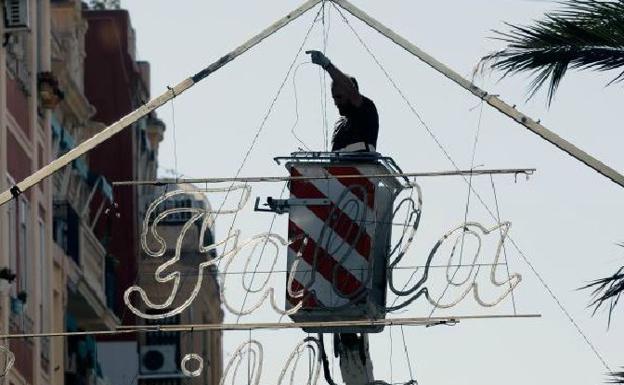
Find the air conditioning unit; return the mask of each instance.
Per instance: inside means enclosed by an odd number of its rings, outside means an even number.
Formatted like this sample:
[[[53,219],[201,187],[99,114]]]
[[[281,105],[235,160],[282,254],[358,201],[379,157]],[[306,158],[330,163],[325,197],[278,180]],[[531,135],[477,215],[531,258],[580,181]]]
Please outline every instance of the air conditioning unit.
[[[5,26],[5,30],[8,32],[24,30],[30,30],[29,19],[29,8],[28,6],[29,0],[4,0]]]
[[[157,375],[176,374],[179,372],[176,360],[176,345],[144,345],[140,347],[140,362],[141,374],[148,375]]]

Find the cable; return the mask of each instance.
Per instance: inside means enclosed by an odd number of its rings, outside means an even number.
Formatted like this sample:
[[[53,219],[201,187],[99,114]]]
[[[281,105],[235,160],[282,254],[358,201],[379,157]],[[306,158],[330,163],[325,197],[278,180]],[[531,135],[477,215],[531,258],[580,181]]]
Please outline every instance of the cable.
[[[513,246],[525,262],[540,281],[543,286],[562,312],[568,319],[598,359],[609,373],[614,373],[593,344],[581,329],[569,312],[565,308],[554,293],[533,266],[512,237],[508,237]],[[345,22],[349,27],[356,37],[375,61],[380,68],[384,73],[392,85],[429,134],[452,165],[457,169],[459,169],[457,165],[450,155],[446,150],[437,137],[427,125],[388,73],[383,66],[360,37],[351,25],[346,17],[336,5],[332,3],[334,7],[340,14]],[[496,216],[485,202],[477,191],[473,189],[473,192],[481,204],[488,212],[493,219],[496,220]],[[466,183],[469,182],[463,177]]]
[[[371,50],[370,50],[368,46],[357,33],[341,10],[336,4],[332,2],[333,7],[336,9],[344,21],[368,53],[373,59],[389,81],[393,87],[399,94],[406,103],[409,108],[429,134],[446,157],[456,169],[459,169],[455,162],[437,137],[428,126],[421,116],[409,101],[405,95]]]
[[[275,105],[295,65],[296,61],[309,37],[310,33],[312,30],[318,19],[321,10],[320,8],[316,15],[306,33],[303,40],[296,53],[274,97],[271,102],[257,131],[252,140],[252,142],[245,154],[242,162],[236,173],[236,177],[239,175],[259,137],[264,128],[267,121],[272,112]]]
[[[408,372],[410,376],[410,382],[414,382],[414,378],[411,366],[411,362],[404,332],[402,325],[400,327],[403,346],[408,367]],[[416,268],[412,273],[404,285],[402,291],[406,289],[417,272],[419,268]],[[393,308],[400,297],[397,295],[389,308]],[[391,383],[393,382],[392,373],[391,369]],[[392,330],[392,325],[389,329],[391,334]],[[395,266],[393,269],[399,268]],[[390,337],[392,342],[392,335]]]
[[[266,238],[261,250],[260,255],[257,261],[252,274],[251,281],[249,284],[249,289],[245,290],[245,294],[237,318],[236,323],[238,323],[242,314],[249,292],[252,287],[255,276],[260,263],[261,258],[263,255],[269,238]],[[278,214],[274,213],[268,231],[269,235],[273,228],[276,219]],[[286,188],[285,184],[280,194],[280,198],[281,198]],[[244,280],[244,275],[242,279]],[[269,282],[265,282],[265,284]]]
[[[403,346],[406,358],[409,373],[411,382],[415,382],[411,364],[411,361],[408,348],[406,341],[404,332],[403,325],[400,325],[401,334],[402,336]]]
[[[319,74],[321,77],[321,106],[323,117],[324,151],[328,151],[329,145],[329,127],[327,119],[327,74],[325,70],[319,67]],[[329,38],[329,34],[331,26],[331,13],[330,15],[331,8],[327,6],[327,15],[325,11],[326,0],[324,0],[322,4],[323,8],[323,54],[326,55]]]
[[[483,106],[484,104],[482,100],[480,104],[480,109],[478,117],[477,127],[475,133],[473,145],[472,150],[472,154],[470,168],[471,172],[475,167],[475,162],[477,146],[480,132],[481,125],[481,121],[483,110]],[[464,213],[464,219],[463,223],[467,223],[467,220],[470,206],[470,202],[472,186],[472,179],[473,175],[471,173],[469,176],[469,182],[467,188],[467,196],[465,208]],[[460,251],[459,264],[461,264],[463,257],[464,246],[466,230],[462,233],[462,237]]]
[[[611,373],[613,373],[613,371],[607,363],[601,354],[580,327],[572,316],[563,305],[543,278],[537,271],[533,265],[526,256],[520,249],[513,238],[509,238],[512,244],[524,261],[529,267],[538,279],[545,289],[561,310],[585,341],[589,347],[597,357],[604,367]]]
[[[496,189],[494,182],[493,176],[490,176],[490,180],[493,192],[498,223],[501,223],[500,218],[500,211],[499,206]],[[503,247],[504,263],[506,268],[508,279],[510,279],[510,267],[509,267],[505,243],[503,243]],[[512,304],[515,315],[517,311],[515,296],[513,289],[511,293]],[[511,281],[510,284],[511,286]]]
[[[474,166],[478,141],[480,132],[483,109],[483,101],[481,101],[479,115],[473,143],[470,170],[474,170]],[[455,286],[458,285],[454,280],[461,267],[457,267],[453,273],[451,278],[448,280],[448,269],[447,272],[447,284],[441,295],[437,300],[429,315],[431,317],[434,313],[442,299],[451,285]],[[465,206],[463,223],[467,225],[471,194],[473,189],[472,186],[472,174],[470,174],[468,179],[466,204]],[[460,249],[459,264],[460,266],[462,264],[464,249],[465,236],[468,231],[468,227],[464,227],[462,233]],[[460,286],[470,279],[471,274],[468,274],[465,280],[459,283]],[[475,275],[478,274],[478,267]],[[500,232],[502,236],[502,227]],[[511,286],[511,280],[510,282],[510,288]]]
[[[297,59],[302,51],[305,44],[323,8],[321,7],[314,18],[305,35],[303,40],[298,49],[276,94],[273,99],[271,104],[252,142],[252,144],[247,152],[239,169],[236,174],[237,177],[247,159],[272,111],[275,104],[280,95],[283,88],[292,71]],[[236,321],[238,323],[245,305],[249,292],[247,289]],[[258,266],[261,258],[258,258],[250,283],[250,288],[253,283]],[[270,233],[276,220],[277,212],[273,217],[269,229],[269,233]],[[268,237],[264,242],[260,256],[262,256],[268,241]],[[236,220],[238,212],[234,216],[230,229],[231,231]],[[291,131],[295,137],[299,140],[294,133],[294,126]],[[285,191],[286,185],[284,185],[280,198],[284,191]],[[298,112],[297,114],[297,121],[298,119]]]
[[[409,372],[411,382],[414,382],[414,378],[411,366],[411,362],[404,332],[402,325],[400,327],[403,346],[408,367],[408,374]],[[404,285],[402,291],[406,289],[417,272],[419,268],[416,268],[412,273]],[[389,308],[393,308],[400,297],[397,295]],[[391,334],[392,326],[389,328]],[[393,382],[392,375],[391,376],[391,383]],[[394,269],[398,268],[395,265]]]
[[[320,7],[319,10],[313,20],[305,35],[303,40],[289,66],[287,71],[262,120],[253,138],[251,143],[242,160],[241,164],[235,174],[235,179],[239,176],[251,153],[260,135],[263,130],[268,119],[271,114],[276,103],[293,69],[297,59],[299,56],[312,30],[318,19],[321,9]],[[230,234],[236,221],[238,213],[235,213],[230,226],[228,234]]]
[[[302,62],[295,67],[292,80],[294,96],[295,104],[295,121],[291,127],[290,131],[293,136],[307,151],[311,151],[310,147],[296,134],[295,130],[298,124],[299,120],[298,101],[298,97],[296,83],[296,78],[298,71],[300,67],[307,64],[311,64],[311,62]]]
[[[326,381],[329,385],[336,385],[332,378],[333,374],[333,365],[330,373],[329,364],[324,343],[324,337],[323,333],[318,333],[317,338],[319,345],[320,354],[323,366],[323,371],[324,377]]]

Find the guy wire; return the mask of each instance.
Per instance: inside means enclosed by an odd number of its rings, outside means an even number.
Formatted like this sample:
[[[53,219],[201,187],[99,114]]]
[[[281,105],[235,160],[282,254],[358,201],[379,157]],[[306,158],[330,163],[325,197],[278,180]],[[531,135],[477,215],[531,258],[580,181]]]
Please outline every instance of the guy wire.
[[[490,180],[493,192],[494,199],[497,218],[499,224],[501,223],[500,216],[500,212],[496,189],[493,178],[490,174]],[[506,269],[507,275],[509,282],[510,288],[512,287],[510,269],[506,249],[506,245],[504,242],[502,245],[503,250],[504,262]],[[514,313],[517,313],[517,310],[515,297],[514,290],[511,290],[510,295],[511,293],[512,304]],[[502,235],[502,229],[500,229],[501,233]]]
[[[235,179],[239,176],[251,153],[270,116],[277,101],[295,65],[296,61],[304,46],[313,28],[317,21],[322,8],[319,7],[319,9],[305,35],[303,40],[290,64],[286,73],[263,118],[247,151],[244,156],[242,161],[233,179]],[[238,216],[238,211],[234,213],[228,232],[230,235]],[[229,238],[226,242],[225,247],[229,244]],[[225,197],[229,196],[229,190]],[[222,204],[225,204],[225,198]]]
[[[317,21],[320,14],[324,7],[320,7],[305,35],[303,40],[298,49],[276,94],[254,139],[247,153],[244,158],[243,163],[237,173],[237,177],[240,172],[258,138],[261,131],[269,117],[276,102],[280,95],[282,90],[288,79],[303,48],[306,43],[311,32]],[[262,255],[268,241],[268,237],[263,244],[262,250],[252,274],[250,286],[253,285],[253,281],[255,276],[255,272],[259,266]],[[246,291],[239,313],[243,311],[249,292],[249,291]],[[270,224],[269,233],[271,230],[276,220],[277,213],[275,213]],[[230,229],[230,234],[234,225],[239,211],[237,211],[234,216]],[[238,323],[241,317],[241,313],[237,317],[236,323]],[[285,191],[286,185],[285,183],[281,195]]]

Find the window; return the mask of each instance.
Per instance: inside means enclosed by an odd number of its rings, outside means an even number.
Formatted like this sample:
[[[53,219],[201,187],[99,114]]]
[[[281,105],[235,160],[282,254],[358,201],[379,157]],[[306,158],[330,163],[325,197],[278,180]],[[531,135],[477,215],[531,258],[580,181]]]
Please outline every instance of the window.
[[[191,208],[195,207],[192,200],[184,197],[185,196],[175,197],[175,198],[166,200],[154,214],[151,219],[152,220],[159,214],[166,210]],[[191,219],[192,215],[191,211],[184,210],[184,211],[173,213],[166,216],[161,222],[165,224],[182,224],[187,221]]]

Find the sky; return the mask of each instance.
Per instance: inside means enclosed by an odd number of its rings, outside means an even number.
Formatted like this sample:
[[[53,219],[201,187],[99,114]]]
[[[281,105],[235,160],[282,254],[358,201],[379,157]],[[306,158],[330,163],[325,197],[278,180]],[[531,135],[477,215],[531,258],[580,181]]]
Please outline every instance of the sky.
[[[400,327],[390,327],[370,338],[375,379],[401,383],[410,379],[409,367],[420,384],[490,384],[563,383],[574,385],[603,382],[606,370],[567,315],[558,307],[558,301],[612,369],[624,364],[620,343],[624,337],[621,306],[608,329],[605,311],[592,316],[589,291],[577,289],[592,280],[614,273],[624,262],[624,250],[615,243],[624,241],[624,190],[488,106],[350,15],[346,18],[416,110],[422,122],[414,114],[335,10],[327,11],[325,24],[316,22],[305,44],[301,45],[318,9],[314,9],[158,110],[168,127],[159,153],[160,176],[171,176],[171,170],[188,177],[226,177],[235,175],[250,146],[254,142],[240,176],[285,175],[285,169],[273,161],[274,156],[286,155],[300,147],[324,149],[324,138],[338,115],[330,100],[325,100],[320,72],[298,48],[323,50],[336,66],[357,78],[362,93],[375,101],[380,115],[379,151],[394,158],[405,172],[452,170],[452,166],[427,130],[431,131],[460,168],[470,169],[474,151],[474,165],[483,168],[537,168],[532,177],[495,176],[497,203],[489,177],[474,177],[473,186],[490,208],[499,205],[502,220],[513,222],[510,233],[527,260],[509,246],[507,252],[509,270],[523,277],[513,296],[517,314],[540,314],[542,318],[522,318],[466,320],[453,327],[404,327],[406,350],[403,346]],[[152,98],[200,70],[299,5],[298,1],[245,2],[188,0],[183,2],[122,0],[122,7],[129,10],[136,35],[138,59],[150,61]],[[353,0],[354,4],[462,75],[471,78],[479,58],[503,46],[493,38],[492,29],[505,29],[504,23],[525,24],[557,6],[554,2],[519,0],[391,1]],[[623,170],[621,118],[622,85],[605,86],[615,74],[569,72],[548,109],[544,91],[527,102],[527,76],[500,79],[496,74],[475,75],[473,82],[511,104],[618,171]],[[407,265],[421,264],[438,237],[463,222],[467,203],[468,219],[492,228],[496,223],[459,177],[419,178],[423,193],[423,216],[416,240],[406,257]],[[254,331],[252,337],[265,345],[262,383],[274,383],[296,342],[306,336],[302,331]],[[494,308],[478,307],[470,295],[458,307],[434,312],[437,316],[514,314],[511,296]],[[273,216],[255,212],[248,203],[235,224],[246,238],[267,230]],[[266,305],[247,317],[226,316],[226,322],[276,322],[280,317]],[[226,362],[239,344],[249,339],[248,333],[226,332],[223,355]],[[393,317],[426,317],[432,307],[421,301],[407,307]],[[251,197],[279,196],[282,185],[254,184]],[[492,263],[497,237],[485,235],[481,260]],[[231,302],[238,305],[242,291],[240,282],[227,282]],[[265,124],[261,124],[292,63],[294,71],[289,74]],[[286,237],[286,216],[279,216],[272,231]],[[437,270],[429,279],[435,287],[445,284],[444,271]],[[230,217],[217,222],[217,240],[227,232]],[[497,289],[483,285],[483,297],[496,298]],[[282,294],[284,282],[277,277],[270,282]],[[285,254],[282,249],[277,264],[285,269]],[[331,360],[338,379],[339,364]],[[479,275],[487,283],[487,270]],[[545,281],[557,300],[544,288]]]

